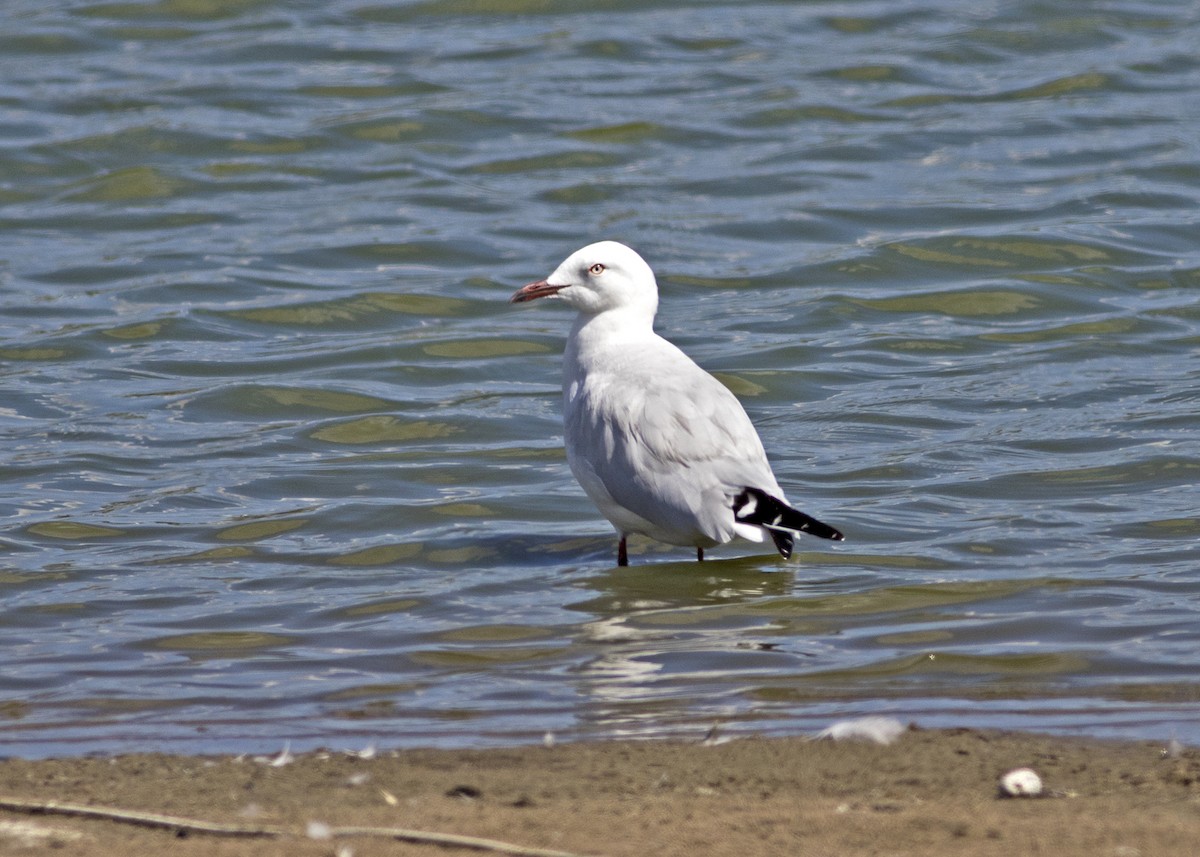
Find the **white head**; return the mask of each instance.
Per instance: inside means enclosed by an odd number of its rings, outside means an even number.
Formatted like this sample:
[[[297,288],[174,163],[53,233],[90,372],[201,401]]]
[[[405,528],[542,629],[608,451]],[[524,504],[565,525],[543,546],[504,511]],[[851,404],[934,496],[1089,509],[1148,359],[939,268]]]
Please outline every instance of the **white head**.
[[[601,241],[587,246],[571,254],[547,279],[531,283],[516,292],[510,300],[514,303],[527,302],[543,297],[558,297],[582,313],[592,315],[611,310],[632,310],[652,320],[657,309],[658,297],[656,280],[652,269],[637,253],[625,245],[612,241]]]

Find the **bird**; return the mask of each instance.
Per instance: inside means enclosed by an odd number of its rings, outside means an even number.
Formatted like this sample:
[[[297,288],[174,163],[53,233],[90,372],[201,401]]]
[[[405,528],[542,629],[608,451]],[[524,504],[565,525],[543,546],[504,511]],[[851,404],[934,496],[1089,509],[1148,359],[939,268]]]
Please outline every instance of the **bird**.
[[[658,306],[658,288],[653,270],[637,252],[622,243],[605,240],[572,252],[546,279],[529,283],[513,293],[509,303],[522,304],[545,298],[561,300],[578,312],[565,343],[563,363],[563,410],[564,442],[569,467],[582,489],[618,533],[618,566],[628,566],[627,538],[634,533],[671,545],[694,547],[701,562],[706,549],[740,538],[762,543],[769,535],[782,558],[789,559],[798,533],[839,541],[844,533],[791,506],[774,475],[755,427],[733,392],[653,329]]]

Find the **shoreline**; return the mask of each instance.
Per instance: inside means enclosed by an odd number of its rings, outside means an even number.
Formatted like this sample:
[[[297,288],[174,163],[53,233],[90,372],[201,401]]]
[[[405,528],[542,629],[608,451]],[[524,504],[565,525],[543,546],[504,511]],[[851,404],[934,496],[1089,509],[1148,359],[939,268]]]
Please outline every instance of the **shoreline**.
[[[514,854],[628,855],[869,854],[948,856],[1054,853],[1056,857],[1144,857],[1194,854],[1200,838],[1200,751],[1159,742],[1107,740],[980,729],[908,729],[888,746],[867,741],[743,737],[719,743],[664,741],[612,741],[476,750],[402,750],[355,754],[320,751],[263,758],[156,754],[0,761],[0,794],[6,800],[104,807],[183,818],[230,829],[269,831],[257,836],[134,821],[0,810],[0,848],[69,848],[75,853],[120,857],[141,853],[225,855],[383,855],[490,850],[459,836],[511,844]],[[1044,784],[1044,797],[1001,798],[1000,776],[1022,766],[1036,770]],[[397,839],[397,829],[450,836],[441,843]]]

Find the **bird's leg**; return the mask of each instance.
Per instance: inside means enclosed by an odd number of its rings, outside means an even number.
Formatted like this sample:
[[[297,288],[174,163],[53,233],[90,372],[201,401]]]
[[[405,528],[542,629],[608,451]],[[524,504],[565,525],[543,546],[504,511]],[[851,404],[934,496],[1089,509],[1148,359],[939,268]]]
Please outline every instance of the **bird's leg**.
[[[697,547],[697,561],[704,561],[704,549],[701,547]]]
[[[625,536],[623,534],[619,540],[618,553],[618,558],[617,563],[619,567],[623,567],[628,566],[627,541]]]

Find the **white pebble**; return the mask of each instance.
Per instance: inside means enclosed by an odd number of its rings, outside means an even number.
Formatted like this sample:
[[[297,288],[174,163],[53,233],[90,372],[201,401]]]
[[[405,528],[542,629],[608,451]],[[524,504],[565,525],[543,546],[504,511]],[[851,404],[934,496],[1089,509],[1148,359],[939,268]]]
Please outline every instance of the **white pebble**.
[[[311,820],[307,823],[306,830],[306,834],[310,839],[317,840],[327,840],[332,838],[332,831],[329,825],[319,821]]]
[[[1000,789],[1002,794],[1009,797],[1036,797],[1042,793],[1042,780],[1036,772],[1029,768],[1019,768],[1010,771],[1002,776],[1000,780]]]
[[[816,735],[817,739],[831,739],[837,741],[852,739],[868,740],[883,745],[891,744],[906,730],[904,724],[893,718],[881,716],[869,716],[861,718],[836,722]]]

